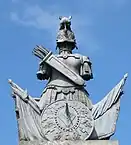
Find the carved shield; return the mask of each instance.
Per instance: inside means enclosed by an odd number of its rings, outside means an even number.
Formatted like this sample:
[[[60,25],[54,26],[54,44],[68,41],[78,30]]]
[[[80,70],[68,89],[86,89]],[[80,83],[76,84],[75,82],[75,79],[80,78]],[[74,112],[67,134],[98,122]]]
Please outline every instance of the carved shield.
[[[83,103],[76,101],[66,101],[62,100],[64,101],[58,101],[51,104],[46,107],[44,111],[43,109],[41,121],[43,135],[48,139],[51,141],[54,140],[85,140],[89,138],[93,130],[94,126],[94,121],[92,117],[91,111],[89,110],[87,106],[86,107]]]

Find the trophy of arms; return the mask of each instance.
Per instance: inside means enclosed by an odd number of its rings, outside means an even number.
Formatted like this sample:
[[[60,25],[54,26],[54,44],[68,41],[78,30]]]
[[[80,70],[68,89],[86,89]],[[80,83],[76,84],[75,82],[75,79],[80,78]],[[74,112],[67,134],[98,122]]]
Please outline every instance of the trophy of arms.
[[[57,35],[56,46],[59,51],[59,55],[53,55],[53,53],[47,49],[42,46],[38,46],[33,50],[33,54],[41,59],[39,65],[39,69],[37,73],[37,78],[40,80],[48,80],[48,82],[40,97],[41,98],[33,98],[28,94],[27,90],[22,89],[11,80],[9,82],[12,88],[12,93],[15,103],[18,124],[19,134],[19,140],[23,145],[23,141],[39,141],[39,142],[59,140],[85,140],[108,139],[114,134],[120,106],[120,97],[123,91],[122,90],[126,80],[127,74],[123,77],[121,81],[105,96],[103,100],[94,105],[89,98],[89,94],[85,89],[85,81],[88,81],[93,78],[92,69],[92,64],[89,57],[78,54],[72,54],[73,49],[77,48],[75,36],[71,28],[71,15],[69,18],[65,17],[59,17],[60,21],[60,25],[59,30]]]
[[[74,34],[71,29],[70,24],[71,26],[71,17],[67,18],[62,16],[60,19],[60,27],[57,38],[57,47],[59,50],[59,55],[54,55],[42,46],[38,46],[34,49],[33,53],[41,59],[39,70],[37,74],[38,79],[42,80],[47,79],[49,80],[45,90],[44,91],[39,102],[40,107],[43,112],[42,123],[44,134],[47,138],[54,140],[56,138],[64,138],[64,137],[72,139],[86,139],[91,133],[93,129],[93,120],[91,114],[92,104],[88,97],[88,93],[84,88],[84,81],[92,79],[91,63],[88,57],[77,54],[72,54],[72,50],[76,47],[76,42]],[[49,110],[54,117],[52,117],[52,126],[45,129],[45,127],[51,120],[49,116]],[[80,120],[82,108],[87,112],[87,118],[86,115]],[[84,122],[85,120],[85,125],[89,124],[89,128],[83,129],[86,127],[80,125],[81,120]],[[58,129],[54,129],[54,133],[50,131],[53,125]],[[45,122],[45,118],[49,118],[46,120]],[[45,109],[45,105],[47,108]],[[52,107],[54,110],[53,112]],[[88,116],[90,119],[89,121]],[[56,134],[57,131],[57,136]]]

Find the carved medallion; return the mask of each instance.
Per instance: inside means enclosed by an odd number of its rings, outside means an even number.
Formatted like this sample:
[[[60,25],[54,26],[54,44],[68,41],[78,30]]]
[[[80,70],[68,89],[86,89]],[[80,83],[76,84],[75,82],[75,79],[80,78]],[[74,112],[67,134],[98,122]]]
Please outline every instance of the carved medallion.
[[[47,139],[52,140],[85,140],[89,138],[93,130],[94,126],[93,117],[92,119],[91,111],[88,109],[89,108],[82,103],[77,101],[59,101],[55,102],[46,107],[44,111],[43,109],[41,121],[42,126],[42,130],[43,134]]]

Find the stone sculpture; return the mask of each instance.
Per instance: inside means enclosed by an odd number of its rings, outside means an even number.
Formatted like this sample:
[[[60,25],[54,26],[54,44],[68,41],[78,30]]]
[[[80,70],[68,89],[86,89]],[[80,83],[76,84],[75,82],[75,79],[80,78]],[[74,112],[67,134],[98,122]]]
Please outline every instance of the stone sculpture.
[[[89,57],[78,54],[73,54],[72,50],[77,47],[74,33],[71,29],[71,17],[60,17],[60,25],[56,41],[57,45],[57,49],[59,49],[59,55],[53,55],[51,51],[48,50],[42,46],[37,46],[33,51],[34,55],[40,58],[39,69],[37,73],[37,79],[42,80],[48,79],[48,82],[40,97],[41,98],[34,98],[29,95],[27,91],[22,89],[11,80],[9,80],[12,90],[12,95],[15,101],[15,106],[18,125],[19,135],[19,140],[21,145],[42,145],[48,142],[59,141],[75,141],[98,140],[108,140],[115,132],[116,122],[118,117],[120,105],[120,98],[123,93],[122,89],[125,83],[127,77],[127,73],[118,84],[105,96],[103,100],[94,105],[89,98],[89,94],[85,89],[85,81],[88,81],[93,78],[92,69],[92,64]]]

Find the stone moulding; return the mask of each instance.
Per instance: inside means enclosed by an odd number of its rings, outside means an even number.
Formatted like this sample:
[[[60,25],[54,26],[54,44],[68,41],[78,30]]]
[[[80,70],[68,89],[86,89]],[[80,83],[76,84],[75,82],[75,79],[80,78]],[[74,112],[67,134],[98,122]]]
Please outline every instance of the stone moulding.
[[[116,140],[112,141],[114,140],[95,140],[81,141],[71,141],[67,140],[69,141],[54,141],[50,142],[52,141],[45,142],[31,141],[33,142],[29,141],[31,142],[27,141],[21,141],[19,145],[119,145],[118,141]]]

